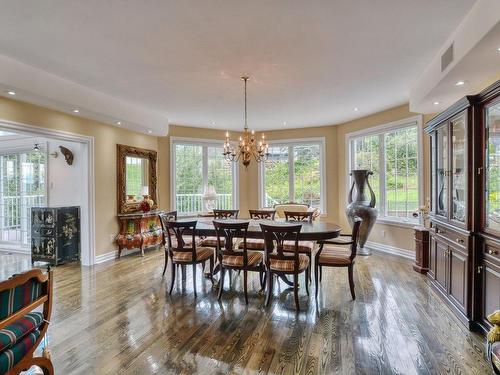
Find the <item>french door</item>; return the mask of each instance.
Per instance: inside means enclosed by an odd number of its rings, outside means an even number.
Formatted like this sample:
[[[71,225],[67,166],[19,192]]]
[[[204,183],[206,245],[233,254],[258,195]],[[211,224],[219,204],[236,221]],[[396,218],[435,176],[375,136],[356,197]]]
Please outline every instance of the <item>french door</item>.
[[[0,242],[4,244],[23,247],[27,247],[30,242],[30,214],[32,206],[37,206],[46,205],[47,199],[46,185],[47,163],[47,159],[46,152],[31,150],[27,150],[14,153],[0,155]]]

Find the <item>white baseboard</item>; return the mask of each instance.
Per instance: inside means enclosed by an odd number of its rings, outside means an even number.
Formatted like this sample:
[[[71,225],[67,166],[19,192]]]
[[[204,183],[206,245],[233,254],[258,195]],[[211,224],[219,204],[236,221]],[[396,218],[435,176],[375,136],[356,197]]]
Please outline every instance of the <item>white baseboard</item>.
[[[11,246],[3,244],[1,245],[0,246],[0,252],[5,253],[14,253],[18,254],[31,255],[31,250],[29,247],[25,248],[17,246]]]
[[[103,254],[99,255],[95,257],[95,264],[99,264],[110,260],[113,260],[117,259],[118,255],[118,250],[113,250],[113,251]],[[140,252],[140,249],[123,249],[121,255],[122,257],[133,253]]]
[[[376,243],[368,241],[367,241],[365,245],[365,247],[369,248],[371,250],[379,252],[382,252],[402,257],[407,259],[414,260],[415,260],[415,254],[413,250],[407,250],[395,247],[388,245]]]

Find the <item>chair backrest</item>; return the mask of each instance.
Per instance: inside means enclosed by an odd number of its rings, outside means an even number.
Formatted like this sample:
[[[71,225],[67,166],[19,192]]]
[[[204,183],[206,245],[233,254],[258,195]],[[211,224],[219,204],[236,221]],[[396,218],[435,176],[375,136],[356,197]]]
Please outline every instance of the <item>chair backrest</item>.
[[[247,264],[247,234],[249,223],[248,221],[234,222],[218,221],[214,219],[213,224],[216,232],[217,240],[217,254],[220,262],[222,262],[222,255],[230,256],[232,255],[243,256],[245,267]],[[243,247],[242,251],[236,250],[234,249],[233,238],[239,238],[243,239]],[[223,242],[225,246],[221,246]]]
[[[177,211],[175,210],[176,211],[164,212],[163,212],[159,214],[160,222],[162,228],[164,241],[164,244],[167,243],[168,239],[167,241],[168,233],[167,222],[172,221],[177,221]],[[172,234],[174,234],[173,231]]]
[[[276,210],[266,209],[268,210],[249,210],[250,218],[256,220],[274,220],[275,218]]]
[[[307,222],[311,223],[313,222],[313,218],[314,212],[310,211],[303,212],[293,211],[284,211],[284,213],[286,221],[299,222]]]
[[[175,252],[192,252],[192,258],[194,262],[196,259],[196,251],[195,230],[197,223],[196,219],[195,221],[167,221],[166,225],[168,237],[168,248],[171,255]],[[191,235],[192,239],[191,243],[187,244],[185,243],[184,238],[185,235]],[[175,242],[171,241],[175,237]]]
[[[13,276],[7,280],[0,282],[0,330],[13,323],[31,311],[43,305],[43,309],[44,321],[40,327],[41,337],[45,334],[51,314],[52,304],[52,288],[53,272],[49,269],[45,274],[39,269],[34,269],[29,271],[19,274]]]
[[[356,257],[357,251],[357,244],[360,230],[360,226],[362,222],[362,219],[356,216],[353,221],[353,225],[351,237],[351,243],[352,241],[351,248],[351,254],[350,259],[352,260]]]
[[[298,246],[299,240],[299,235],[302,226],[301,224],[293,225],[276,225],[262,224],[261,222],[260,226],[263,234],[265,245],[265,263],[268,268],[271,259],[286,260],[294,260],[294,271],[298,271],[299,267],[299,250]],[[288,246],[285,254],[283,248],[284,240],[293,241],[294,247],[293,252]]]
[[[218,209],[214,209],[213,211],[214,217],[216,220],[219,219],[237,219],[239,212],[239,210],[228,210]]]
[[[307,204],[288,202],[290,203],[284,203],[276,204],[273,206],[276,211],[276,215],[280,218],[285,218],[284,213],[284,211],[305,212],[309,211],[309,205]]]

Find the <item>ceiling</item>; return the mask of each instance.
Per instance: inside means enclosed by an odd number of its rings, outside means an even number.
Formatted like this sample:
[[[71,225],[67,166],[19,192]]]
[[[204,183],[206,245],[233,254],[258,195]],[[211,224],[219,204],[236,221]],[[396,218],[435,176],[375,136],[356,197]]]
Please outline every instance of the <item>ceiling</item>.
[[[243,106],[243,85],[239,78],[243,73],[251,76],[248,87],[249,128],[259,130],[325,125],[339,123],[408,102],[410,88],[443,44],[474,4],[475,0],[340,0],[308,1],[298,0],[278,1],[256,0],[199,1],[65,0],[0,0],[0,54],[102,94],[110,100],[120,100],[134,108],[159,114],[173,124],[238,130],[242,128]],[[80,107],[79,96],[63,92],[65,106]],[[120,114],[111,115],[102,109],[87,108],[89,112],[96,112],[115,120]],[[25,84],[26,95],[44,95]],[[80,114],[85,115],[85,106]]]

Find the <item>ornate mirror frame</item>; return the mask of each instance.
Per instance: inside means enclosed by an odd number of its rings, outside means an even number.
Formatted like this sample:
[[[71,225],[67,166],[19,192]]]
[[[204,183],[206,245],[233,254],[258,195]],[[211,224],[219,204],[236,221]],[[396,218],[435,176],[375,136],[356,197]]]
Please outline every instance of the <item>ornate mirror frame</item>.
[[[126,165],[125,158],[128,156],[132,156],[149,159],[149,194],[154,203],[152,210],[158,208],[157,193],[157,168],[156,164],[157,160],[157,152],[152,150],[144,149],[125,145],[117,144],[117,187],[118,213],[120,214],[136,212],[140,210],[140,202],[127,202],[126,187]]]

